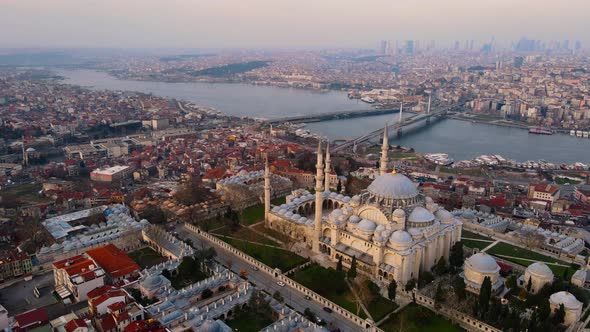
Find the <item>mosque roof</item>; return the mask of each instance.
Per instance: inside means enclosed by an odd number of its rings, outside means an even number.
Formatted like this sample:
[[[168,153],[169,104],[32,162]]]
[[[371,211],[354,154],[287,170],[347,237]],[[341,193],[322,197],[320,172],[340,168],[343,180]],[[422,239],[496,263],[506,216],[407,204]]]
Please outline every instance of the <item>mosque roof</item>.
[[[373,194],[380,197],[394,199],[406,199],[415,197],[419,194],[415,184],[410,179],[403,175],[398,173],[394,174],[388,173],[378,176],[367,188],[368,191]]]

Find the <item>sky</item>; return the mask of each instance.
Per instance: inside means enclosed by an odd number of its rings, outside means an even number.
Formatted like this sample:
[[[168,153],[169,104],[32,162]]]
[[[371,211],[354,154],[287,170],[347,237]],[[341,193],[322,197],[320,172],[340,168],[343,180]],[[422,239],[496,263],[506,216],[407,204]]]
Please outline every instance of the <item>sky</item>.
[[[380,40],[436,40],[439,46],[457,40],[490,41],[493,35],[496,40],[509,42],[524,36],[534,39],[551,40],[579,40],[590,46],[590,21],[587,16],[590,11],[590,0],[343,0],[0,0],[0,47],[98,47],[121,48],[330,48],[334,47],[377,48]]]

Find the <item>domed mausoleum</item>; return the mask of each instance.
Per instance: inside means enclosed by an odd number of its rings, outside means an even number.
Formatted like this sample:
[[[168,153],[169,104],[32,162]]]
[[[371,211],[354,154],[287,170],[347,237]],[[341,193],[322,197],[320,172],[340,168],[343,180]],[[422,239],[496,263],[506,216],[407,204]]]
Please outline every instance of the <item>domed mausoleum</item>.
[[[531,283],[530,292],[534,294],[538,292],[544,285],[553,283],[554,275],[550,268],[544,263],[540,262],[535,262],[527,267],[523,276],[519,278],[519,282],[520,286],[528,290],[529,279]]]
[[[288,235],[295,240],[307,244],[317,255],[324,255],[335,263],[341,258],[344,266],[350,266],[352,259],[356,257],[358,271],[370,276],[373,280],[387,283],[394,280],[404,286],[412,278],[418,278],[422,272],[431,270],[442,256],[448,262],[450,249],[461,237],[462,223],[453,217],[450,213],[424,197],[419,191],[416,184],[407,177],[394,171],[388,172],[387,152],[388,148],[387,131],[385,129],[379,174],[367,188],[358,195],[351,197],[329,191],[327,174],[331,172],[329,146],[324,159],[321,146],[318,147],[315,194],[300,189],[287,196],[287,202],[279,206],[270,206],[270,181],[265,181],[265,220],[266,226]],[[267,166],[265,174],[267,180],[271,176]]]
[[[464,265],[464,270],[462,273],[467,290],[477,294],[479,294],[481,288],[484,281],[485,277],[489,277],[492,285],[492,293],[496,294],[500,292],[504,289],[504,280],[499,273],[501,269],[493,257],[484,252],[480,252],[473,255],[466,259]]]
[[[551,311],[552,313],[559,308],[562,303],[564,306],[565,312],[564,325],[570,325],[579,320],[581,315],[583,306],[582,302],[578,301],[575,296],[568,292],[564,291],[560,291],[551,295],[549,299]]]

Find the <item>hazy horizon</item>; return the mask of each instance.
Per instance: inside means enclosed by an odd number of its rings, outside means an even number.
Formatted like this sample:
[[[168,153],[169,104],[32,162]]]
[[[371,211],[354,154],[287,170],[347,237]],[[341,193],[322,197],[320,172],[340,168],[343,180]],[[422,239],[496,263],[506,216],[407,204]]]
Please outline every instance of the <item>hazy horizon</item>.
[[[527,0],[445,0],[369,0],[362,2],[328,0],[316,1],[309,0],[291,1],[256,0],[247,1],[225,0],[201,0],[197,1],[177,0],[160,1],[150,0],[106,0],[96,1],[74,0],[0,0],[0,26],[5,33],[0,35],[0,45],[4,48],[173,48],[189,49],[228,48],[377,48],[379,40],[436,40],[438,45],[448,45],[456,40],[490,41],[492,37],[505,45],[524,36],[533,39],[548,40],[579,40],[584,44],[590,43],[590,37],[586,33],[590,27],[585,16],[590,10],[590,1],[576,0],[549,1]]]

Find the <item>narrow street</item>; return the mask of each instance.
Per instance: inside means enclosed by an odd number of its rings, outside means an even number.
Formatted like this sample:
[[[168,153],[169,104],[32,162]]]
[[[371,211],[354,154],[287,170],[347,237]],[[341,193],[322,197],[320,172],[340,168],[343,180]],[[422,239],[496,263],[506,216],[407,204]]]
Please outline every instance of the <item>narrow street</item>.
[[[227,266],[231,264],[231,270],[239,275],[240,270],[248,271],[248,280],[257,287],[271,294],[278,290],[283,297],[285,303],[296,310],[301,313],[308,308],[328,324],[325,326],[331,328],[333,327],[338,328],[342,331],[363,331],[358,326],[336,312],[328,313],[323,310],[323,306],[313,301],[305,299],[304,295],[287,285],[283,286],[278,285],[273,277],[261,271],[255,271],[250,264],[240,258],[202,237],[188,230],[181,225],[177,226],[178,235],[182,240],[190,239],[196,247],[201,245],[213,247],[217,253],[217,261]]]

